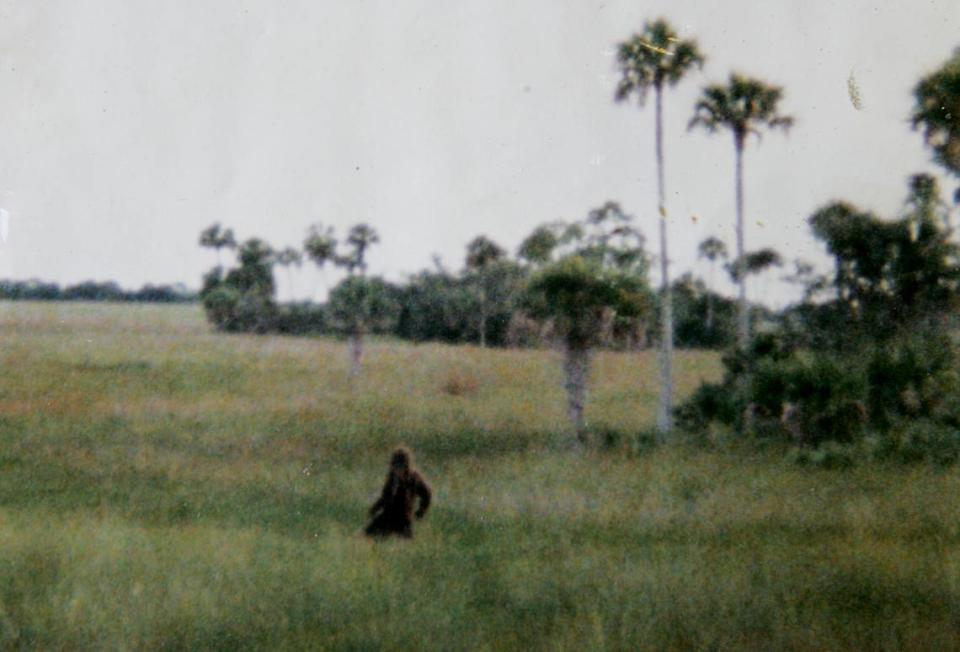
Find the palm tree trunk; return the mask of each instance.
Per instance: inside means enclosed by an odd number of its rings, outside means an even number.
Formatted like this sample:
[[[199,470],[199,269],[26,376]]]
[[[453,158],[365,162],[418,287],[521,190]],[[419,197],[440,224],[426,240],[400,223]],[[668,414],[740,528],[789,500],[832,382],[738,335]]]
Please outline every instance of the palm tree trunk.
[[[843,289],[841,274],[841,260],[839,256],[835,256],[835,283],[837,290],[837,298],[838,302],[842,302],[845,299]]]
[[[744,136],[735,132],[736,172],[736,224],[737,262],[742,265],[745,253],[744,248],[744,208],[743,185],[743,162]],[[738,345],[741,350],[747,350],[749,343],[749,317],[746,296],[746,273],[741,268],[738,283],[739,288],[738,307]]]
[[[736,169],[736,207],[737,217],[736,228],[737,250],[737,260],[741,266],[738,283],[739,287],[738,308],[738,346],[741,351],[747,351],[750,337],[749,328],[749,317],[746,296],[746,271],[743,267],[744,255],[744,237],[743,162],[744,136],[735,133]],[[754,420],[754,403],[750,402],[744,412],[743,419],[743,434],[749,434],[753,432]],[[747,376],[741,376],[739,381],[741,392],[746,388],[748,381]]]
[[[586,430],[584,416],[584,409],[586,397],[586,385],[589,369],[589,351],[586,347],[579,345],[572,345],[568,343],[566,348],[564,364],[565,382],[565,387],[567,394],[568,414],[575,431],[577,442],[581,444],[586,444]]]
[[[657,417],[657,427],[661,436],[667,435],[672,429],[672,405],[673,389],[672,366],[673,344],[673,322],[672,299],[669,280],[669,267],[664,175],[664,165],[662,115],[662,88],[659,84],[655,86],[656,102],[656,146],[658,197],[658,206],[660,218],[661,300],[662,301],[661,320],[660,377],[661,391]]]
[[[349,343],[351,360],[351,367],[350,376],[354,377],[360,374],[362,368],[363,346],[363,337],[362,332],[358,329],[351,334]]]
[[[714,311],[713,306],[713,273],[711,270],[711,282],[707,292],[707,303],[706,326],[706,330],[711,336],[713,332]]]
[[[481,278],[480,294],[480,313],[479,336],[480,348],[486,348],[486,335],[487,313],[487,305],[485,288],[483,286],[484,279]]]

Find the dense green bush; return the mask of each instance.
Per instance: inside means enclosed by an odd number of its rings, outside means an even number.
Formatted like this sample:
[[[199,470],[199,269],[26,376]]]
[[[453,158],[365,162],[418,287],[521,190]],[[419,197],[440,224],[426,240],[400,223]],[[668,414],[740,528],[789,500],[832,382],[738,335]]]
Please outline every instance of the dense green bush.
[[[201,298],[209,319],[218,329],[230,332],[245,332],[266,333],[276,329],[278,311],[274,299],[273,252],[266,243],[258,239],[252,239],[243,243],[237,251],[239,266],[224,273],[220,265],[214,268],[204,276]]]
[[[891,347],[877,347],[867,368],[871,422],[876,429],[887,430],[898,418],[931,419],[958,427],[960,388],[952,347],[948,337],[932,334],[927,337],[916,337]]]
[[[960,429],[929,419],[903,420],[884,436],[873,436],[866,439],[865,446],[874,459],[904,463],[927,462],[943,466],[952,464],[960,460]]]
[[[330,325],[325,306],[308,302],[282,304],[278,306],[275,321],[275,328],[278,333],[293,335],[316,335],[330,333]]]
[[[874,451],[904,461],[920,458],[941,462],[955,459],[960,448],[960,383],[954,350],[948,338],[934,333],[920,333],[897,342],[845,354],[793,350],[782,338],[768,335],[757,338],[749,354],[733,352],[724,357],[725,374],[722,382],[702,385],[678,410],[679,424],[693,432],[703,432],[712,422],[753,436],[782,438],[812,449],[828,443],[847,444],[870,440]],[[812,457],[807,462],[820,464]]]
[[[788,438],[817,452],[805,452],[801,461],[822,466],[842,465],[836,445],[868,445],[876,454],[906,461],[921,459],[945,464],[958,458],[960,423],[960,378],[954,344],[948,335],[955,327],[956,306],[960,303],[960,248],[955,244],[947,210],[933,177],[924,174],[911,176],[905,213],[895,219],[883,219],[844,202],[831,202],[809,218],[813,232],[834,259],[834,278],[808,278],[805,302],[785,312],[776,335],[757,335],[749,350],[730,353],[723,359],[726,371],[722,383],[702,386],[679,411],[680,422],[689,429],[702,431],[715,422],[740,433]]]
[[[384,334],[391,333],[395,327],[400,308],[397,288],[379,277],[348,276],[331,291],[326,309],[329,322],[336,332],[346,335],[361,333]]]
[[[674,345],[679,348],[703,348],[720,349],[732,345],[735,340],[736,322],[736,302],[713,292],[701,281],[687,274],[680,278],[672,285],[673,315],[675,334]]]

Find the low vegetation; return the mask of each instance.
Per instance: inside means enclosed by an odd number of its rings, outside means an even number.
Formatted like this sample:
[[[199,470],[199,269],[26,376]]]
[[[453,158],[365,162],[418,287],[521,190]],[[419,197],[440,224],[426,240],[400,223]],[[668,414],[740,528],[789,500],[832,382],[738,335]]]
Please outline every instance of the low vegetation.
[[[960,443],[960,383],[955,338],[960,272],[960,249],[953,238],[947,205],[941,198],[936,179],[928,175],[912,176],[904,215],[896,219],[881,219],[844,202],[833,202],[810,217],[812,229],[836,261],[833,276],[807,279],[807,301],[788,312],[778,329],[755,336],[749,348],[724,355],[725,376],[720,383],[704,383],[680,409],[681,420],[688,431],[701,432],[716,424],[752,435],[792,440],[798,446],[815,447],[830,442],[832,454],[799,455],[806,462],[836,459],[837,444],[850,444],[861,452],[911,459],[955,460]],[[845,453],[852,461],[858,453],[851,448]]]
[[[873,461],[833,472],[796,464],[780,446],[713,439],[656,447],[645,434],[653,426],[657,396],[655,353],[597,352],[586,416],[595,444],[580,454],[557,450],[555,438],[566,426],[559,354],[546,351],[512,351],[372,341],[364,375],[351,378],[344,344],[325,340],[210,333],[197,306],[143,306],[0,303],[5,376],[0,381],[0,636],[5,648],[270,649],[463,649],[951,649],[960,645],[960,567],[957,556],[960,477],[955,468]],[[359,534],[394,444],[410,444],[436,492],[436,502],[412,542],[370,543]],[[685,397],[703,380],[719,380],[721,363],[713,353],[679,352],[677,359],[678,392]]]

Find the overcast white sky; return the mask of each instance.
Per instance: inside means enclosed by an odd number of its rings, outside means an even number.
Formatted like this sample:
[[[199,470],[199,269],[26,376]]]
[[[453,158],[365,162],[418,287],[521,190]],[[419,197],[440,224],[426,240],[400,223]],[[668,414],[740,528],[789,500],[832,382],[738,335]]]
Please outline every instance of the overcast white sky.
[[[733,69],[785,87],[782,109],[797,119],[792,133],[751,141],[745,161],[749,249],[773,245],[787,256],[821,260],[804,220],[819,205],[841,196],[886,215],[900,210],[909,173],[935,170],[918,134],[908,126],[912,86],[960,47],[960,7],[955,0],[725,2],[585,0],[379,1],[369,0],[0,0],[0,205],[12,213],[9,242],[0,248],[0,278],[37,277],[66,284],[90,278],[135,286],[148,282],[183,282],[195,288],[214,255],[196,246],[199,230],[218,220],[242,237],[261,236],[276,245],[300,245],[308,225],[319,220],[342,229],[363,220],[381,232],[382,245],[371,253],[372,270],[397,280],[429,265],[433,252],[458,269],[468,240],[482,232],[512,250],[538,223],[574,218],[612,198],[638,217],[652,248],[656,236],[652,106],[614,104],[614,46],[652,18],[665,15],[685,37],[696,37],[709,61],[666,97],[665,144],[673,262],[677,273],[696,265],[696,244],[709,234],[733,242],[733,148],[730,136],[685,132],[694,102],[703,84],[724,81]],[[295,277],[295,293],[307,296],[319,286],[313,272]],[[854,109],[847,91],[851,73],[860,89],[863,110]],[[777,284],[759,284],[768,301],[782,303]]]

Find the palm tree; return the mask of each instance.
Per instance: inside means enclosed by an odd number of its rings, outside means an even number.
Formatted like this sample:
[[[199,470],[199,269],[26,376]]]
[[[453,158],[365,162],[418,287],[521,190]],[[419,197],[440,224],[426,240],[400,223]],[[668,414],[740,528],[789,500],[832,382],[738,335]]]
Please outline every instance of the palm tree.
[[[232,229],[222,229],[220,223],[216,223],[201,232],[199,242],[200,246],[214,249],[217,256],[217,262],[218,268],[222,267],[220,252],[222,248],[234,249],[237,245],[234,234]]]
[[[718,259],[726,260],[728,257],[728,251],[724,242],[715,237],[711,236],[700,243],[698,250],[699,257],[707,259],[710,264],[710,286],[708,295],[706,326],[707,332],[712,334],[714,317],[713,305],[715,266]]]
[[[739,282],[743,277],[752,275],[757,276],[773,267],[782,267],[783,263],[783,258],[777,251],[771,248],[765,248],[757,251],[748,253],[736,261],[727,265],[731,278],[735,282]]]
[[[277,265],[284,267],[287,271],[288,285],[292,295],[293,292],[293,282],[291,274],[291,266],[301,267],[303,258],[302,253],[294,247],[287,247],[279,251],[275,252],[274,258]]]
[[[366,252],[372,245],[380,242],[379,235],[375,229],[366,223],[354,225],[347,234],[346,243],[352,249],[347,254],[339,259],[338,263],[347,269],[349,275],[365,276],[367,268]]]
[[[488,313],[488,296],[487,287],[489,280],[489,272],[492,266],[502,259],[506,254],[505,250],[488,238],[480,235],[467,244],[466,267],[468,273],[472,273],[477,286],[479,303],[479,339],[481,348],[486,348],[486,337]]]
[[[793,118],[778,114],[777,106],[783,94],[782,88],[768,85],[761,81],[735,73],[730,76],[728,85],[710,85],[703,90],[701,98],[695,106],[694,115],[689,124],[690,129],[700,125],[712,134],[723,128],[729,129],[733,135],[736,159],[735,181],[736,185],[736,220],[737,260],[744,260],[743,173],[743,153],[747,136],[752,133],[760,137],[760,127],[772,129],[780,128],[787,130],[793,123]],[[741,349],[746,349],[749,342],[749,317],[746,299],[746,275],[742,273],[739,277],[738,324],[738,344]]]
[[[336,264],[336,251],[338,244],[332,227],[325,227],[318,223],[311,226],[304,242],[304,252],[318,267],[324,279],[325,290],[329,291],[324,273],[327,263]]]
[[[651,87],[655,95],[655,119],[658,203],[660,226],[661,297],[663,305],[661,315],[661,354],[660,358],[661,392],[657,421],[659,431],[664,434],[671,430],[673,384],[672,373],[673,327],[672,301],[670,293],[665,196],[662,114],[663,107],[662,94],[664,84],[675,86],[684,75],[694,67],[701,67],[704,60],[695,41],[680,41],[674,29],[662,18],[646,23],[642,32],[619,44],[617,59],[622,76],[616,90],[616,101],[624,101],[636,95],[641,107]]]
[[[567,398],[567,410],[578,445],[587,443],[585,409],[591,350],[606,340],[614,324],[640,325],[652,311],[652,297],[643,272],[642,250],[636,251],[637,256],[628,256],[626,248],[613,245],[612,256],[599,250],[596,242],[584,236],[571,242],[571,251],[554,261],[547,263],[534,272],[519,300],[525,313],[542,323],[549,323],[554,334],[563,343],[564,355],[563,368]],[[611,236],[607,241],[618,239],[616,232],[626,227],[621,224],[600,224],[594,233],[601,227]]]

